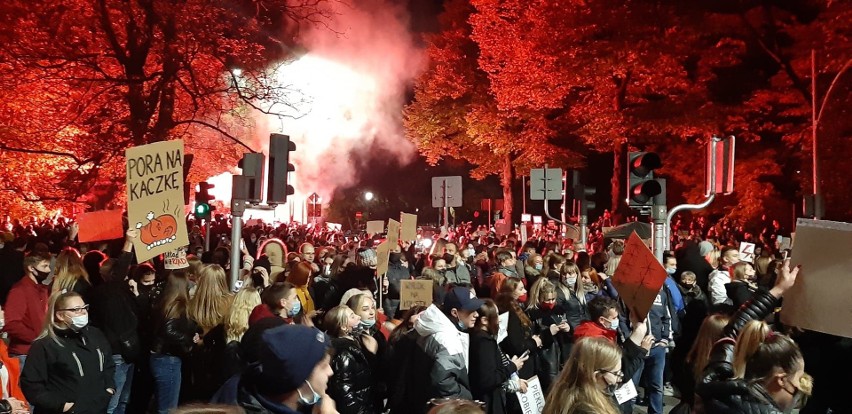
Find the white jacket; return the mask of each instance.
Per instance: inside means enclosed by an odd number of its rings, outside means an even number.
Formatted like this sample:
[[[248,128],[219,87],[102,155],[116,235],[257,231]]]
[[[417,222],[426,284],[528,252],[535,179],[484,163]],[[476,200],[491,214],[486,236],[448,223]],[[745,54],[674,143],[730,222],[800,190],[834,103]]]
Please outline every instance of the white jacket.
[[[725,286],[726,284],[731,282],[731,278],[728,272],[723,270],[714,270],[709,276],[709,292],[712,305],[724,303],[729,305],[733,303],[728,296]]]

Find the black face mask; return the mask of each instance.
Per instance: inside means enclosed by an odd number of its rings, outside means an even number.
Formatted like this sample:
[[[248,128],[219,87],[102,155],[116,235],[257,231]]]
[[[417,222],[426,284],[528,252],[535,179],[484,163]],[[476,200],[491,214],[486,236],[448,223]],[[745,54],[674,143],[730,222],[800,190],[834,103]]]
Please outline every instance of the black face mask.
[[[402,254],[400,253],[390,253],[389,256],[389,262],[392,263],[397,264],[401,262]]]
[[[140,283],[140,284],[137,285],[137,289],[141,296],[142,295],[146,295],[152,291],[155,285],[154,284],[150,285],[144,285]]]
[[[41,271],[36,268],[33,268],[34,275],[37,281],[40,283],[44,282],[49,276],[50,272],[45,272]]]

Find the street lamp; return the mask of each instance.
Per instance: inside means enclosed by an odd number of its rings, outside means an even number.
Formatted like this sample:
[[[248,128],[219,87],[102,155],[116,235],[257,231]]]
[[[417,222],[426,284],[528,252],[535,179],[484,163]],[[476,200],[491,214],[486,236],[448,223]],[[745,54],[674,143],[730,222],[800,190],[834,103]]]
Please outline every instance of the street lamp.
[[[370,201],[374,198],[374,194],[372,192],[368,191],[364,193],[364,199],[369,202]]]

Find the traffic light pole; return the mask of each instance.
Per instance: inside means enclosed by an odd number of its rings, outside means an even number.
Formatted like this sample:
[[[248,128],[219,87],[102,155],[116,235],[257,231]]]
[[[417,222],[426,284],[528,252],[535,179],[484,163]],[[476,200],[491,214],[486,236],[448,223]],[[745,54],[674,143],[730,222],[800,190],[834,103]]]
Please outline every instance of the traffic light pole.
[[[204,245],[204,251],[209,253],[210,249],[210,219],[209,217],[203,220],[205,220],[205,225],[204,223],[205,228]]]
[[[232,290],[236,287],[236,282],[239,277],[239,273],[241,269],[241,249],[242,245],[241,241],[242,221],[246,206],[246,200],[232,199],[231,207],[231,211],[232,218],[231,223],[232,227],[231,238],[232,241],[231,246],[230,286]]]
[[[652,208],[653,232],[653,248],[655,256],[662,264],[664,253],[668,248],[667,236],[668,232],[666,231],[667,221],[667,207],[665,204],[659,205],[655,204]]]
[[[445,231],[449,233],[448,220],[448,209],[447,186],[447,181],[442,179],[442,195],[443,205],[442,209],[443,225]]]

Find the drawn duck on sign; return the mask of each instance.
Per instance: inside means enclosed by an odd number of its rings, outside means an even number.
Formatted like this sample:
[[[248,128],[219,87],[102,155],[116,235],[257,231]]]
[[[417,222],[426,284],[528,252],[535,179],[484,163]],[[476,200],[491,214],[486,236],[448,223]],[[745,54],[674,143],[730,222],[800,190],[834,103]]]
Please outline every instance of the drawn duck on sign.
[[[153,212],[149,212],[146,217],[149,221],[145,226],[140,222],[136,224],[136,228],[140,230],[140,239],[146,246],[148,250],[175,241],[177,236],[177,219],[172,215],[166,213],[155,218]]]

